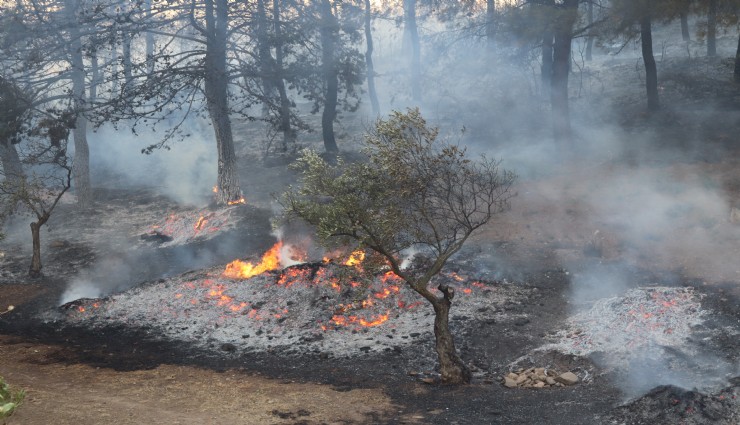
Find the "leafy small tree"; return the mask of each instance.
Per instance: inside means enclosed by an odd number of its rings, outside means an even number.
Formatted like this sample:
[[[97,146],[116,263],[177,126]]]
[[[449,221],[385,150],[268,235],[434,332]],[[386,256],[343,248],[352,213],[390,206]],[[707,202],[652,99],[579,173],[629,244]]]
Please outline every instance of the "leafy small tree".
[[[459,251],[470,235],[507,207],[515,177],[512,173],[499,170],[499,162],[482,157],[479,161],[472,161],[464,148],[438,139],[438,129],[429,127],[417,108],[406,113],[394,112],[389,119],[378,121],[366,137],[363,150],[367,157],[366,162],[329,164],[313,151],[306,151],[297,163],[302,172],[301,187],[288,190],[281,200],[286,212],[286,219],[299,218],[314,226],[321,242],[325,244],[343,244],[358,243],[384,257],[392,271],[411,288],[430,303],[435,313],[434,330],[442,382],[456,384],[470,382],[470,371],[457,354],[448,322],[455,289],[443,284],[432,287],[432,280],[443,268],[452,255]],[[411,269],[402,269],[403,251],[413,247],[425,253],[425,259]]]
[[[0,376],[0,421],[4,424],[6,419],[11,416],[22,402],[25,396],[25,391],[22,390],[12,391],[6,382]]]
[[[75,114],[67,110],[52,110],[40,111],[33,108],[33,94],[22,91],[13,80],[0,76],[0,172],[0,219],[17,211],[34,213],[37,220],[31,223],[33,253],[29,273],[30,277],[38,277],[42,274],[40,232],[41,227],[48,222],[54,209],[71,186],[73,169],[67,154],[67,142],[70,130],[74,127]]]

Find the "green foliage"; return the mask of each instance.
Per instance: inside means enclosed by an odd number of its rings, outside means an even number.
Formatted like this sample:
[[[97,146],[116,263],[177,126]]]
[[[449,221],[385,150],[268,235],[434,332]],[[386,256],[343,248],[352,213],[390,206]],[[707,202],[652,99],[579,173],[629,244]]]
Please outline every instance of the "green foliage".
[[[0,376],[0,419],[4,423],[6,418],[10,417],[21,404],[25,396],[25,390],[12,391],[7,383]]]
[[[509,190],[515,176],[507,171],[499,173],[498,162],[482,158],[478,161],[470,160],[465,148],[438,140],[438,129],[429,127],[417,108],[406,113],[394,112],[389,119],[377,121],[374,128],[365,138],[363,151],[368,160],[349,164],[340,160],[332,166],[314,151],[305,151],[295,166],[302,172],[300,188],[290,188],[281,199],[288,219],[297,217],[313,225],[321,242],[328,245],[357,243],[378,253],[389,261],[394,271],[398,272],[401,251],[413,247],[421,249],[431,255],[434,265],[425,280],[437,273],[449,256],[458,251],[472,232],[489,221],[492,215],[506,209],[511,194]]]

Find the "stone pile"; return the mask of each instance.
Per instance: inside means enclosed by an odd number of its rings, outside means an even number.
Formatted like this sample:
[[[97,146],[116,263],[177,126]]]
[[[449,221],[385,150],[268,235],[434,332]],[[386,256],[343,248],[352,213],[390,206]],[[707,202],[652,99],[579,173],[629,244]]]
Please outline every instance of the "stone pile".
[[[558,387],[573,385],[578,382],[578,376],[571,372],[560,373],[541,367],[538,368],[518,369],[509,373],[503,377],[503,385],[509,388],[535,388]]]

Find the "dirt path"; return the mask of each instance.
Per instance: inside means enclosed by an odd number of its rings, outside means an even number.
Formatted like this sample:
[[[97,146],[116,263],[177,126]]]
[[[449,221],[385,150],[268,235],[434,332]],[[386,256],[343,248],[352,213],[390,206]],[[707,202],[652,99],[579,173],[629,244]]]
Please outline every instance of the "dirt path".
[[[372,422],[373,418],[390,417],[398,410],[381,391],[376,389],[357,389],[339,392],[330,386],[280,381],[232,370],[221,373],[195,367],[162,365],[154,369],[125,372],[93,367],[65,361],[67,348],[26,342],[14,337],[0,336],[0,375],[16,388],[24,388],[27,393],[25,402],[7,425],[64,424],[244,424],[346,424]]]

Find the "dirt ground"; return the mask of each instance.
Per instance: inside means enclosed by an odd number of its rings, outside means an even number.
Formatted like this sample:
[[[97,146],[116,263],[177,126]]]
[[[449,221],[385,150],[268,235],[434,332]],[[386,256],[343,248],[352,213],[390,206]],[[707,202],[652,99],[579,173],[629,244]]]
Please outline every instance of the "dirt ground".
[[[284,424],[288,423],[333,424],[367,423],[376,418],[391,416],[396,409],[388,396],[378,389],[355,389],[351,391],[339,391],[327,385],[275,380],[238,370],[227,370],[222,372],[187,366],[162,365],[153,369],[122,372],[78,363],[69,357],[74,355],[62,345],[51,345],[28,342],[16,337],[0,336],[0,356],[2,360],[2,376],[15,387],[25,389],[26,397],[22,408],[9,420],[8,424],[155,424]],[[408,417],[403,422],[414,423],[414,417]]]
[[[604,414],[624,400],[604,376],[586,385],[551,391],[507,390],[496,382],[478,382],[463,388],[446,388],[428,384],[408,375],[419,356],[410,351],[364,360],[360,357],[340,360],[279,358],[269,355],[231,359],[177,359],[175,347],[138,342],[134,336],[116,341],[118,334],[74,338],[51,329],[26,329],[10,321],[21,321],[36,309],[54,307],[70,276],[97,259],[91,243],[47,247],[47,278],[34,282],[22,277],[26,261],[5,262],[0,281],[0,312],[12,304],[16,311],[0,316],[0,360],[0,374],[11,386],[27,390],[26,401],[7,424],[16,425],[66,424],[370,424],[593,423],[594,414]],[[736,148],[726,134],[740,134],[736,118],[721,129],[704,126],[705,115],[698,114],[683,122],[693,136],[726,147],[715,157],[697,155],[677,161],[645,159],[638,168],[629,153],[586,165],[575,163],[539,176],[524,176],[517,185],[511,211],[498,217],[475,237],[464,255],[474,259],[494,250],[495,277],[527,282],[540,289],[540,297],[505,309],[529,309],[534,318],[531,323],[473,324],[460,333],[462,357],[490,362],[485,365],[494,374],[538,344],[568,313],[565,297],[570,270],[579,271],[584,265],[605,264],[651,272],[644,280],[704,286],[717,293],[716,303],[737,316],[740,285],[738,226],[731,207],[740,207],[740,170]],[[682,194],[670,184],[682,182],[681,188],[709,188],[731,202],[708,212],[692,205],[711,205],[712,201],[671,205],[664,225],[640,230],[646,238],[627,238],[639,216],[627,214],[615,222],[604,212],[628,198],[635,189],[629,177],[639,171],[668,192]],[[268,183],[284,178],[284,168],[253,166],[245,179],[257,188],[247,195],[263,211],[270,210]],[[662,131],[673,141],[683,132],[672,120],[684,111],[672,111],[663,116]],[[566,367],[592,367],[565,358],[556,360]],[[266,243],[262,241],[241,254],[258,255]],[[630,125],[645,126],[642,114],[633,114]],[[609,184],[604,199],[595,199],[605,181]],[[718,92],[727,91],[725,81],[711,87]],[[12,246],[4,246],[4,255],[15,258]],[[719,118],[738,113],[736,104]],[[149,204],[141,204],[135,214],[144,214]],[[268,225],[258,233],[266,238]],[[670,84],[681,83],[674,75]]]

